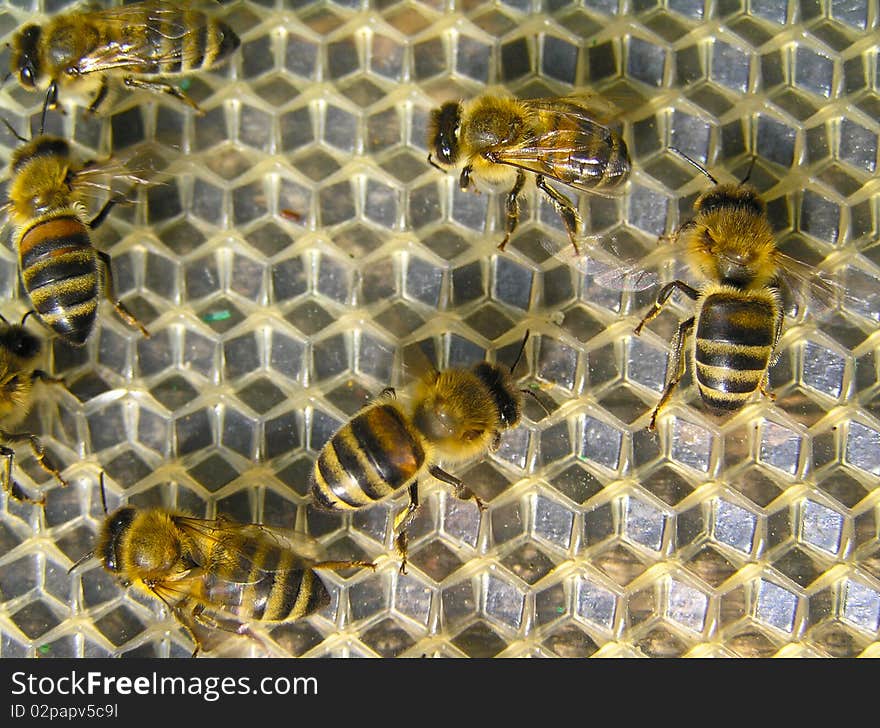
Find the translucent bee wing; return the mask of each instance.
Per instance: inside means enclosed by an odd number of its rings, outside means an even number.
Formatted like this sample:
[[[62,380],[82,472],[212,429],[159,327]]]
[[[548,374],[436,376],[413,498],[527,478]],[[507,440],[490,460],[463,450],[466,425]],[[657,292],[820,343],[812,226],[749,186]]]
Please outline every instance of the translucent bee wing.
[[[439,359],[433,338],[411,343],[401,349],[401,369],[404,383],[435,376],[438,371],[437,363]]]
[[[90,164],[75,174],[70,184],[71,192],[81,201],[101,201],[109,195],[119,196],[116,186],[123,185],[128,187],[128,192],[122,196],[126,197],[133,187],[149,183],[146,176],[136,170],[130,169],[124,161],[117,159],[110,159],[103,162]]]
[[[256,583],[262,579],[261,574],[297,569],[305,569],[323,558],[323,550],[318,541],[304,533],[273,528],[258,524],[237,524],[225,518],[211,519],[199,519],[175,515],[174,522],[183,531],[189,534],[192,540],[191,556],[197,564],[204,566],[216,562],[218,552],[227,557],[223,564],[223,579],[235,583]],[[266,558],[270,551],[278,554],[277,558]],[[281,552],[287,552],[289,556],[281,561]],[[255,563],[255,554],[260,554],[260,563]]]
[[[659,277],[655,272],[640,268],[635,263],[622,261],[600,247],[597,238],[592,238],[592,243],[585,246],[587,252],[576,253],[570,244],[561,245],[553,239],[546,238],[541,240],[542,246],[555,258],[590,277],[595,284],[610,290],[635,292],[649,289],[659,283]]]
[[[180,5],[173,3],[143,2],[89,12],[100,22],[126,27],[149,25],[155,32],[127,34],[126,42],[102,43],[78,58],[74,67],[79,75],[129,69],[136,72],[142,70],[146,61],[158,66],[155,72],[159,74],[179,69],[181,63],[192,62],[201,58],[202,51],[197,44],[169,43],[156,44],[157,34],[172,41],[180,40],[188,34],[198,35],[209,23],[209,15],[187,15],[187,23],[181,22]]]
[[[808,264],[781,253],[777,253],[776,260],[780,270],[779,285],[787,315],[797,316],[807,308],[813,316],[824,318],[852,298],[853,294],[849,292],[836,275],[824,268]],[[873,296],[868,296],[874,300],[861,301],[861,305],[877,307],[876,291]]]
[[[610,129],[593,115],[592,110],[584,107],[583,97],[565,97],[561,99],[534,99],[521,101],[525,106],[552,119],[551,128],[523,144],[504,146],[492,151],[490,161],[519,168],[555,179],[575,189],[603,195],[620,195],[626,187],[622,184],[610,187],[598,186],[603,178],[608,160],[615,154],[615,144]]]

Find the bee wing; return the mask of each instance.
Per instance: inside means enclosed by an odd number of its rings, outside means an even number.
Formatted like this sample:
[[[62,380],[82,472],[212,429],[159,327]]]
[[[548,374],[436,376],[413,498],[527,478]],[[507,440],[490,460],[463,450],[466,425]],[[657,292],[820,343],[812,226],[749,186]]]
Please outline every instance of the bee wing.
[[[409,382],[435,376],[438,372],[439,354],[436,350],[434,339],[430,338],[411,343],[404,347],[401,353],[403,378],[405,382]]]
[[[155,74],[178,71],[181,63],[195,60],[202,51],[194,44],[176,43],[188,34],[198,34],[209,23],[209,16],[205,13],[187,15],[187,23],[182,22],[179,3],[162,4],[155,2],[145,2],[98,10],[93,13],[102,22],[116,25],[121,28],[144,28],[148,25],[151,31],[126,33],[112,43],[102,43],[78,59],[74,67],[79,75],[129,69],[142,72],[145,62],[155,64]]]
[[[795,317],[803,306],[808,307],[814,315],[821,317],[826,316],[840,305],[852,301],[853,297],[836,275],[824,268],[802,262],[782,253],[777,253],[776,260],[780,270],[779,283],[787,313]],[[862,305],[877,307],[877,293],[873,292],[873,301],[861,301]]]
[[[587,239],[586,252],[576,253],[572,245],[566,240],[564,244],[555,239],[545,238],[541,240],[542,246],[555,258],[591,278],[594,284],[610,290],[636,292],[646,290],[658,284],[660,279],[656,272],[647,270],[630,261],[623,261],[601,248],[599,238],[593,237]]]
[[[529,109],[549,116],[554,122],[550,129],[524,144],[500,148],[493,151],[493,161],[556,179],[576,189],[605,194],[616,194],[624,187],[597,189],[592,182],[602,178],[606,163],[614,148],[611,129],[603,122],[604,116],[602,108],[595,112],[586,105],[592,103],[590,96],[570,96],[559,99],[529,99],[521,102]]]
[[[322,559],[322,548],[318,541],[303,533],[274,528],[258,524],[237,524],[225,518],[209,519],[199,519],[183,516],[175,516],[174,523],[192,538],[194,560],[202,566],[217,560],[212,551],[214,545],[221,544],[227,559],[223,564],[223,580],[231,583],[250,584],[261,581],[265,574],[296,569],[305,569]],[[266,557],[267,552],[280,555],[283,551],[291,556],[282,563],[279,558]],[[258,554],[261,563],[254,563]]]
[[[99,202],[107,199],[108,195],[128,199],[128,195],[134,186],[147,183],[145,176],[135,170],[129,169],[125,162],[119,159],[110,159],[100,163],[91,163],[75,174],[70,183],[71,190],[82,202],[93,201]],[[119,185],[126,187],[126,193],[121,193],[116,189]]]

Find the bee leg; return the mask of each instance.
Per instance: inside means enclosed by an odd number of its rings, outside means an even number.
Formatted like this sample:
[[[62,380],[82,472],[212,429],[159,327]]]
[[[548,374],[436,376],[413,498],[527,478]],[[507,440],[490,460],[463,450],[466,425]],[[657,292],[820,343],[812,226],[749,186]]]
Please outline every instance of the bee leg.
[[[97,214],[88,225],[92,229],[97,229],[106,219],[113,207],[124,199],[124,197],[120,195],[115,195],[108,200]],[[94,162],[89,162],[85,167],[89,166]]]
[[[67,487],[69,484],[61,475],[60,471],[51,463],[39,438],[31,433],[11,433],[0,431],[0,439],[10,443],[19,443],[27,441],[30,445],[32,451],[36,460],[43,470],[55,477],[62,487]]]
[[[471,183],[471,174],[473,170],[473,165],[469,164],[462,169],[460,174],[459,183],[461,189],[466,190],[470,187]]]
[[[661,311],[663,306],[671,295],[674,290],[678,289],[695,301],[699,298],[699,292],[695,289],[681,281],[677,280],[664,285],[661,289],[656,300],[651,309],[645,316],[634,330],[634,335],[640,335],[642,328],[656,317]]]
[[[100,106],[106,98],[109,90],[109,83],[106,75],[102,77],[100,87],[95,97],[87,109],[88,113],[95,114]]]
[[[32,382],[39,380],[52,384],[64,384],[64,378],[53,377],[43,370],[34,370],[32,373]]]
[[[199,115],[203,115],[204,111],[188,96],[181,90],[168,83],[159,81],[148,81],[128,76],[123,79],[124,84],[131,88],[139,88],[171,95],[193,108]]]
[[[352,568],[369,568],[375,572],[377,566],[372,562],[368,562],[360,560],[352,560],[346,561],[323,561],[311,565],[311,569],[342,570]]]
[[[97,254],[103,265],[104,285],[105,296],[112,303],[118,314],[130,327],[139,329],[146,339],[151,337],[150,333],[124,305],[122,302],[116,299],[113,281],[110,256],[106,252],[98,251]]]
[[[556,208],[562,219],[568,233],[571,243],[575,250],[575,255],[580,255],[579,249],[576,240],[578,230],[580,223],[580,219],[577,211],[568,198],[548,184],[543,175],[536,175],[536,186],[548,195]]]
[[[506,233],[504,238],[497,248],[503,251],[518,223],[519,211],[518,198],[526,180],[525,174],[522,170],[518,170],[514,185],[507,195],[505,204],[506,212]]]
[[[16,500],[34,505],[45,506],[45,496],[42,496],[38,499],[34,499],[28,496],[17,482],[12,477],[11,471],[15,453],[11,448],[0,445],[0,455],[3,459],[2,474],[2,485],[5,492],[11,497]]]
[[[396,398],[396,389],[393,387],[384,387],[381,391],[378,398],[392,398],[392,399]]]
[[[767,377],[766,376],[759,386],[759,390],[762,395],[766,397],[772,401],[776,401],[776,394],[767,388],[769,384]]]
[[[401,564],[398,572],[405,575],[408,571],[406,570],[408,551],[408,539],[406,530],[413,519],[419,506],[418,481],[414,481],[409,487],[410,502],[406,509],[395,517],[393,525],[393,530],[398,533],[395,542],[396,549],[401,559]]]
[[[473,499],[481,512],[486,509],[485,503],[480,498],[464,485],[462,481],[456,477],[436,466],[430,466],[428,469],[431,475],[441,481],[449,484],[453,486],[456,497],[462,500],[466,500]]]
[[[669,373],[664,391],[659,402],[653,411],[648,429],[654,431],[659,412],[669,399],[684,374],[685,369],[684,342],[687,335],[693,327],[696,318],[692,317],[680,324],[671,342],[672,352],[668,367]]]

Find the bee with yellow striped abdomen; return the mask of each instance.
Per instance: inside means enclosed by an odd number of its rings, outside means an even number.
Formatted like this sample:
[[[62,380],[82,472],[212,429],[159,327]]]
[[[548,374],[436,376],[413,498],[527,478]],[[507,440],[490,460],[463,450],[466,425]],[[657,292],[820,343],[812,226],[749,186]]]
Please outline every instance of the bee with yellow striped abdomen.
[[[793,283],[805,284],[807,293],[834,293],[835,283],[817,270],[812,270],[780,252],[767,215],[765,204],[757,190],[744,181],[738,184],[721,184],[701,166],[677,150],[672,149],[709,178],[715,186],[698,196],[694,204],[695,216],[677,229],[673,236],[673,244],[681,244],[686,262],[703,283],[697,289],[678,279],[662,287],[655,303],[635,329],[637,336],[644,326],[658,315],[676,289],[695,302],[696,310],[693,316],[681,322],[673,338],[664,391],[652,414],[648,429],[654,429],[659,414],[682,377],[685,369],[685,340],[693,334],[692,355],[696,382],[703,400],[711,407],[725,411],[738,411],[758,391],[773,397],[767,390],[768,375],[785,317],[784,292],[793,290]]]
[[[375,568],[373,564],[360,561],[321,561],[319,542],[305,534],[256,524],[241,524],[224,517],[201,519],[163,508],[142,508],[126,505],[106,515],[97,535],[94,550],[72,568],[94,556],[105,569],[136,589],[162,601],[197,644],[194,655],[202,649],[209,635],[217,636],[217,632],[247,635],[257,639],[248,625],[256,623],[268,625],[295,620],[317,612],[331,603],[330,594],[316,571],[324,569],[337,570],[359,567]]]
[[[419,506],[418,480],[425,472],[454,487],[456,495],[463,499],[474,498],[482,511],[483,503],[458,478],[439,467],[438,462],[460,463],[498,448],[502,433],[518,424],[522,413],[523,393],[514,383],[512,372],[524,350],[527,334],[514,364],[509,368],[483,361],[469,369],[452,368],[439,372],[433,370],[415,383],[409,406],[398,400],[392,389],[368,405],[340,428],[319,452],[312,473],[310,486],[316,506],[324,509],[344,512],[370,506],[409,488],[410,506],[395,519],[396,546],[401,559],[400,573],[406,573],[407,553],[406,527]]]
[[[505,236],[498,248],[503,249],[517,226],[519,216],[518,198],[526,182],[526,174],[533,174],[537,187],[547,195],[561,216],[573,247],[578,251],[577,238],[581,222],[575,204],[548,183],[548,179],[558,181],[580,192],[607,195],[619,194],[630,173],[631,164],[624,139],[607,125],[608,119],[599,119],[603,101],[587,95],[523,100],[489,93],[469,101],[447,102],[431,113],[428,162],[444,171],[460,167],[461,189],[468,189],[472,183],[483,183],[493,188],[507,189]],[[611,115],[603,108],[601,116]]]
[[[99,226],[120,197],[113,194],[94,218],[88,219],[85,204],[89,196],[109,188],[99,180],[108,175],[141,181],[111,164],[82,163],[74,158],[68,142],[58,137],[41,134],[29,141],[19,136],[23,144],[12,154],[8,202],[2,207],[13,228],[13,241],[19,257],[19,267],[22,283],[38,318],[68,342],[78,346],[84,344],[94,327],[100,297],[106,294],[124,321],[149,336],[148,332],[114,295],[110,257],[92,246],[91,231]]]
[[[32,433],[11,431],[24,421],[30,412],[33,404],[34,386],[37,381],[56,383],[61,382],[37,367],[42,351],[42,342],[24,328],[23,324],[10,324],[0,315],[0,428],[0,456],[3,460],[0,476],[3,490],[19,501],[40,505],[46,503],[44,498],[34,499],[26,495],[12,477],[12,469],[15,452],[9,445],[27,441],[30,445],[34,455],[41,467],[56,478],[63,486],[67,485],[57,469],[49,462],[40,440]]]
[[[94,112],[107,97],[110,78],[120,78],[125,86],[170,94],[198,110],[198,106],[179,88],[170,84],[166,79],[217,66],[228,58],[240,44],[239,38],[229,26],[191,3],[177,3],[150,0],[111,8],[73,10],[53,17],[43,24],[29,24],[17,32],[12,41],[10,71],[25,89],[46,90],[50,103],[55,103],[59,94],[73,93],[91,99],[89,109]]]

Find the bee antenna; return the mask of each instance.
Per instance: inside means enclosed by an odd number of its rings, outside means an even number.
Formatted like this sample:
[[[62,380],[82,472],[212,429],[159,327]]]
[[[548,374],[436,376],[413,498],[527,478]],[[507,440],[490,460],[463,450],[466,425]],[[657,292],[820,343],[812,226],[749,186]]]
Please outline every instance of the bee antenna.
[[[0,119],[13,136],[20,142],[27,143],[29,140],[21,136],[12,126],[6,118]]]
[[[35,310],[31,309],[24,314],[20,322],[20,326],[23,327],[30,316],[35,314]]]
[[[432,166],[445,174],[446,170],[439,165],[434,161],[431,153],[429,153],[427,158],[428,163]]]
[[[67,575],[71,574],[74,570],[94,557],[94,551],[90,551],[78,560],[67,570]]]
[[[40,124],[39,134],[42,135],[44,132],[46,119],[51,100],[53,98],[54,82],[52,83],[47,91],[42,110]]]
[[[525,347],[530,335],[530,331],[526,330],[525,334],[517,354],[510,368],[510,372],[512,375],[515,369],[522,357],[525,350]]]
[[[4,77],[2,83],[0,83],[0,86],[5,85],[6,83],[12,75],[12,71],[9,71]],[[8,42],[4,45],[9,48],[9,46]]]
[[[107,506],[105,489],[104,478],[104,471],[102,470],[99,477],[100,489],[102,505],[105,516],[108,515],[108,510]]]
[[[8,326],[8,321],[1,313],[0,316],[0,322]]]
[[[717,185],[718,181],[709,173],[707,169],[682,151],[675,147],[668,147],[669,151],[674,153],[690,164],[707,177],[713,184]]]
[[[753,156],[745,176],[740,182],[740,186],[746,184],[750,178],[751,175],[757,161],[757,157]]]
[[[545,413],[548,416],[552,414],[550,410],[546,406],[537,395],[536,393],[529,389],[521,389],[520,392],[533,398]]]

